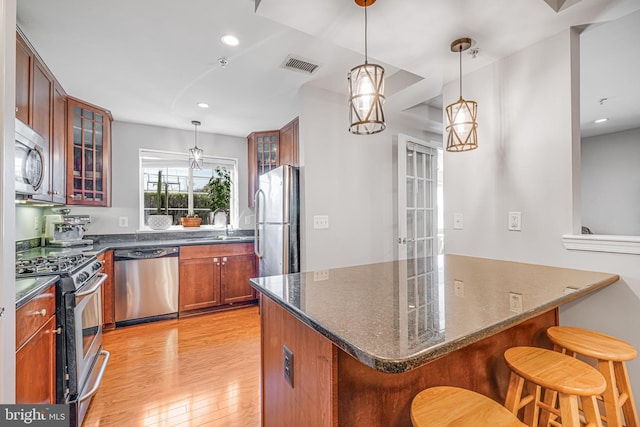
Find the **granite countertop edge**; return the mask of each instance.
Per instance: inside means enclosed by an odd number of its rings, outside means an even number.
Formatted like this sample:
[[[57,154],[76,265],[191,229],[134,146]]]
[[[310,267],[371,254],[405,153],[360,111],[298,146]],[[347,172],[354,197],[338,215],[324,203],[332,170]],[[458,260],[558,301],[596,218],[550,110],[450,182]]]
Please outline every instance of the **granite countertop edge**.
[[[384,373],[403,373],[419,367],[429,362],[444,356],[454,351],[479,341],[487,337],[503,331],[515,325],[535,317],[581,297],[589,294],[619,281],[619,275],[611,275],[611,277],[594,283],[589,286],[555,299],[526,311],[514,315],[484,328],[474,331],[463,337],[421,350],[406,358],[400,359],[391,359],[377,356],[357,347],[317,321],[283,300],[278,296],[251,280],[250,283],[252,287],[269,298],[305,324],[328,339],[336,346],[352,356],[368,367]]]
[[[22,291],[15,301],[16,309],[20,308],[26,304],[38,295],[42,293],[50,287],[50,286],[58,281],[60,277],[56,275],[50,276],[40,276],[31,278],[21,279],[16,279],[16,288],[21,280],[31,280],[35,279],[35,283],[30,287]]]
[[[228,244],[251,243],[255,242],[253,236],[249,237],[236,239],[226,239],[212,238],[192,239],[158,240],[138,241],[116,242],[109,242],[94,244],[91,249],[81,251],[88,255],[99,255],[109,250],[141,248],[148,247],[186,246],[216,245],[221,244]]]

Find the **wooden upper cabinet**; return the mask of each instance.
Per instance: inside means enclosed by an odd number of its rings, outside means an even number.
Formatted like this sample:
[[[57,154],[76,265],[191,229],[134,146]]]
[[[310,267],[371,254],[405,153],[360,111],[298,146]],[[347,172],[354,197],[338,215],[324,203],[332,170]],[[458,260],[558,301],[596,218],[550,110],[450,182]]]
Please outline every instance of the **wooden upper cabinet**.
[[[296,118],[286,125],[280,130],[280,165],[284,165],[299,166],[299,121],[297,116]]]
[[[31,71],[33,59],[33,53],[21,35],[17,32],[16,37],[16,118],[27,124],[30,124],[30,112],[29,108],[30,104]]]
[[[298,119],[297,117],[279,130],[259,132],[253,132],[247,137],[248,143],[248,207],[254,207],[254,195],[258,188],[258,177],[262,174],[284,164],[295,166],[299,166],[299,132]]]
[[[66,94],[53,75],[20,31],[16,31],[16,117],[37,132],[45,141],[43,153],[49,161],[45,166],[45,175],[41,185],[45,193],[31,196],[32,199],[61,204],[65,203],[65,145],[66,141],[65,104]]]
[[[67,126],[66,119],[66,93],[56,81],[53,88],[53,109],[52,138],[50,146],[51,171],[50,175],[51,181],[51,196],[54,203],[66,204],[66,130]]]
[[[67,96],[67,205],[111,206],[111,127],[112,117],[109,111],[74,98]]]
[[[280,153],[279,142],[280,133],[277,129],[272,131],[254,132],[248,136],[248,183],[249,187],[248,192],[248,206],[254,207],[254,197],[258,187],[258,176],[275,168],[279,165],[279,151]]]

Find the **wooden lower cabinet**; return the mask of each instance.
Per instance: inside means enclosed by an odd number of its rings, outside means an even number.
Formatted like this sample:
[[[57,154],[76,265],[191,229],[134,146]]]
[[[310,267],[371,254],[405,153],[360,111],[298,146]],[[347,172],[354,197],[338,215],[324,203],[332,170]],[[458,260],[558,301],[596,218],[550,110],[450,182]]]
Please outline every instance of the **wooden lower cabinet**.
[[[180,278],[179,311],[181,312],[212,307],[220,304],[220,258],[204,258],[198,259],[184,260],[180,262]]]
[[[253,253],[253,244],[239,243],[231,244],[192,246],[182,247],[180,253],[180,278],[179,309],[180,313],[202,310],[228,307],[234,304],[251,302],[257,299],[255,292],[249,284],[249,279],[256,276],[256,259]]]
[[[55,296],[55,285],[52,285],[48,290],[39,295],[16,311],[16,403],[23,404],[52,404],[56,402],[56,337]]]
[[[115,329],[115,300],[114,277],[113,250],[109,250],[97,256],[97,259],[104,262],[101,273],[107,274],[108,277],[102,285],[102,304],[103,326],[104,331],[105,330]]]

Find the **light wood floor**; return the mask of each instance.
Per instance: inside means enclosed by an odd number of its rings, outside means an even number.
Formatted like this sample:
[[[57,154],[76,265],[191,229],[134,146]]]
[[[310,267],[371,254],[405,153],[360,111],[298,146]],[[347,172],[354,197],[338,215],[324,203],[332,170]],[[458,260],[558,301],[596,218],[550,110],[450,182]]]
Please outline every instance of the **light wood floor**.
[[[82,427],[128,426],[169,427],[203,426],[260,427],[260,336],[258,307],[246,308],[179,320],[171,320],[121,328],[104,334],[102,346],[112,354],[100,389],[94,398]]]

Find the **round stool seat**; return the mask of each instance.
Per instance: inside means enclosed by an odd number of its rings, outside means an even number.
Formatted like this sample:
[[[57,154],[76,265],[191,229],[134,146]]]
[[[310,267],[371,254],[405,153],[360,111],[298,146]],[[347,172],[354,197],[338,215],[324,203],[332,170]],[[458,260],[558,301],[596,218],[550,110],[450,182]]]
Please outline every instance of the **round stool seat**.
[[[527,427],[517,417],[500,404],[485,396],[470,390],[454,387],[443,386],[429,388],[422,391],[413,399],[411,406],[411,419],[414,427],[452,427],[456,426],[493,427]]]
[[[555,326],[547,329],[547,334],[549,338],[553,343],[573,352],[598,359],[616,361],[628,361],[637,357],[637,352],[635,348],[625,341],[599,332],[573,327],[563,326]]]
[[[512,371],[529,381],[548,389],[567,394],[582,396],[588,396],[600,394],[605,390],[606,384],[604,377],[594,368],[583,362],[560,353],[545,349],[532,347],[514,347],[506,350],[504,354],[505,361]]]

